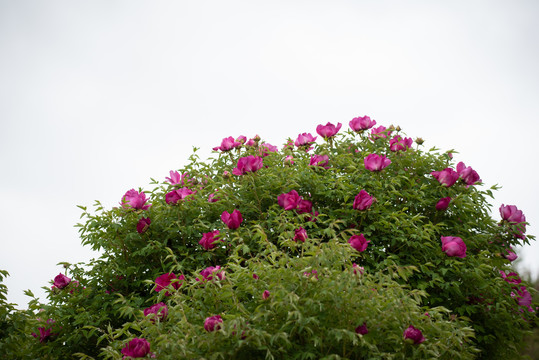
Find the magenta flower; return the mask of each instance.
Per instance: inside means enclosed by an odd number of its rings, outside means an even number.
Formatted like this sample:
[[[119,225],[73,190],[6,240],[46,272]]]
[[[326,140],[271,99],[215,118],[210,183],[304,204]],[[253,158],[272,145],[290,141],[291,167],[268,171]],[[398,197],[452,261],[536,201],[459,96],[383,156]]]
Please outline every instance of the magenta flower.
[[[268,156],[270,152],[278,152],[278,148],[275,146],[268,143],[264,143],[259,146],[259,151],[260,155],[264,157]]]
[[[217,244],[215,243],[219,240],[220,234],[219,230],[214,230],[216,231],[205,233],[203,233],[203,236],[199,242],[199,243],[205,250],[209,250],[215,248]]]
[[[361,235],[353,235],[348,241],[348,242],[353,248],[359,252],[361,252],[365,251],[367,247],[370,240],[366,240],[363,234],[359,234]]]
[[[298,214],[308,213],[312,213],[312,202],[308,200],[303,200],[305,199],[300,198],[300,202],[299,200],[296,210],[297,209]]]
[[[234,209],[232,213],[228,213],[227,211],[224,211],[221,216],[221,220],[226,224],[229,229],[233,230],[239,228],[239,227],[243,220],[241,213],[241,212],[236,209]]]
[[[259,276],[255,273],[253,273],[252,277],[253,275],[253,279],[258,280],[259,278]]]
[[[241,142],[237,141],[231,136],[230,137],[224,138],[221,143],[222,144],[218,147],[214,147],[213,150],[215,151],[219,150],[223,152],[226,152],[238,147],[239,147],[243,144]]]
[[[353,205],[353,209],[362,211],[370,208],[375,198],[369,195],[366,191],[362,189],[356,197],[355,197]]]
[[[473,185],[477,183],[477,182],[481,182],[481,180],[477,172],[470,167],[466,167],[464,163],[463,162],[459,162],[456,168],[457,172],[467,185]]]
[[[532,304],[532,299],[531,295],[525,286],[521,286],[519,290],[518,288],[517,291],[516,297],[519,305],[522,306],[528,307]]]
[[[386,138],[390,136],[392,132],[393,131],[389,130],[384,126],[380,126],[376,128],[372,128],[371,133],[371,139],[374,140],[382,138]]]
[[[451,197],[446,197],[440,199],[435,206],[436,210],[442,211],[447,209],[451,200]]]
[[[376,154],[369,154],[364,160],[364,164],[366,169],[372,171],[380,171],[387,167],[390,163],[391,165],[391,160],[390,160],[384,156],[383,156]]]
[[[182,187],[182,188],[174,190],[170,192],[165,195],[165,200],[167,204],[175,204],[182,200],[183,200],[188,196],[193,194],[197,191],[193,191],[188,188],[184,187]]]
[[[449,187],[455,184],[459,177],[459,175],[457,172],[450,168],[445,168],[444,170],[440,171],[434,171],[430,173],[430,174],[444,186]]]
[[[245,174],[249,172],[255,172],[263,167],[263,161],[261,157],[250,155],[252,156],[243,157],[238,160],[237,167],[233,169],[232,173],[235,175],[240,176]]]
[[[160,321],[164,321],[168,315],[168,308],[166,304],[162,302],[160,302],[148,308],[144,309],[144,316],[148,317],[149,315],[150,317],[150,321],[154,323],[157,318]]]
[[[54,280],[54,286],[58,288],[58,289],[62,289],[66,287],[70,284],[71,280],[71,279],[61,273],[55,277]]]
[[[512,285],[517,285],[521,283],[522,281],[517,273],[513,272],[511,272],[508,274],[507,274],[503,271],[500,270],[500,273],[503,279],[507,282]]]
[[[525,216],[522,211],[518,209],[515,205],[510,205],[504,206],[506,205],[502,204],[499,209],[502,219],[511,223],[519,223],[526,222],[526,220]]]
[[[50,327],[38,327],[39,337],[39,342],[42,343],[47,342],[50,338],[51,337],[58,334],[52,333],[52,328]],[[51,319],[49,319],[45,322],[49,325],[54,323],[55,321]],[[38,335],[36,333],[32,332],[32,336],[38,339]]]
[[[425,339],[421,331],[418,329],[411,325],[404,331],[403,336],[405,340],[408,339],[412,340],[414,344],[419,344],[425,341]]]
[[[301,198],[297,192],[298,191],[292,190],[288,193],[284,193],[278,196],[278,204],[286,210],[291,210],[296,208]]]
[[[166,180],[172,185],[181,185],[186,186],[190,183],[191,183],[192,179],[189,178],[189,174],[187,172],[182,174],[181,174],[177,171],[172,171],[171,169],[170,173],[170,177],[166,177]]]
[[[284,164],[290,166],[294,164],[293,156],[289,155],[287,156],[286,156],[284,160]]]
[[[362,335],[366,335],[368,332],[367,326],[365,321],[363,324],[357,327],[356,326],[355,332]]]
[[[127,343],[121,351],[124,357],[138,358],[142,358],[146,356],[150,351],[150,343],[146,339],[142,338],[134,338]]]
[[[363,275],[364,271],[364,269],[363,267],[358,265],[355,263],[353,263],[353,267],[352,267],[354,275]]]
[[[448,256],[453,257],[465,258],[467,249],[466,245],[460,237],[453,237],[449,236],[445,237],[441,236],[442,246],[442,251],[446,253]]]
[[[182,274],[178,277],[173,273],[165,273],[155,279],[156,286],[155,291],[158,292],[165,290],[171,285],[175,290],[179,289],[185,279],[185,278]],[[172,294],[166,290],[165,295],[165,296],[169,296]]]
[[[325,125],[318,125],[316,129],[317,133],[325,139],[331,138],[332,137],[336,135],[342,126],[342,124],[338,122],[337,126],[333,125],[333,124],[329,122]]]
[[[221,199],[217,196],[217,192],[220,190],[218,188],[215,192],[210,194],[208,198],[208,202],[213,203],[218,201]]]
[[[365,116],[363,117],[357,117],[352,119],[349,123],[350,128],[354,131],[357,132],[369,129],[376,125],[376,121],[375,120],[371,120],[369,116]]]
[[[329,156],[327,155],[313,155],[311,157],[309,165],[312,166],[318,166],[326,168],[324,169],[328,169],[331,167],[327,164],[329,164]]]
[[[303,146],[308,147],[313,144],[316,140],[317,137],[313,137],[310,133],[301,133],[303,134],[299,134],[297,139],[296,139],[294,143],[296,147],[299,147]]]
[[[148,228],[151,223],[151,219],[149,217],[147,218],[141,218],[138,222],[136,226],[136,229],[139,234],[142,234],[146,232]]]
[[[517,259],[518,257],[516,253],[511,250],[513,249],[510,248],[508,249],[506,249],[507,254],[504,255],[506,259],[507,259],[511,262]]]
[[[132,208],[138,210],[143,209],[141,210],[146,210],[153,204],[145,204],[150,199],[146,199],[146,196],[144,192],[139,192],[133,189],[131,189],[125,193],[120,204],[125,208]]]
[[[305,229],[301,227],[299,229],[295,229],[295,235],[293,239],[293,240],[297,242],[298,241],[305,242],[305,241],[307,238],[307,233]]]
[[[240,135],[236,140],[236,142],[238,142],[242,144],[246,143],[247,141],[247,140],[246,136]]]
[[[262,299],[265,300],[269,298],[270,296],[270,292],[267,290],[265,290],[262,295]]]
[[[397,135],[390,140],[390,149],[392,152],[396,152],[401,150],[405,151],[412,146],[413,140],[410,138],[403,138],[399,135]]]
[[[200,272],[202,279],[196,278],[197,281],[210,281],[214,279],[214,275],[217,280],[224,280],[226,277],[225,271],[221,269],[220,265],[215,267],[211,266],[204,269]]]
[[[219,330],[220,326],[220,324],[224,322],[223,321],[220,315],[217,315],[206,318],[204,322],[204,329],[209,332],[217,330]]]

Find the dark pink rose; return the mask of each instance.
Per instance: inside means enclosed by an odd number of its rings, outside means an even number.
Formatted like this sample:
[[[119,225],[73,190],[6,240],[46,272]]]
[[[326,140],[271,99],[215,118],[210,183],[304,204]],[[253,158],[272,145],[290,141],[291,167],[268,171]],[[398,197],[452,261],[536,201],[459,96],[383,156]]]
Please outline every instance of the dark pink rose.
[[[241,213],[241,212],[236,209],[234,209],[232,213],[228,213],[227,211],[224,211],[221,216],[221,220],[226,224],[229,229],[233,230],[239,228],[239,227],[243,220]]]
[[[245,174],[249,172],[255,172],[263,167],[263,161],[261,157],[250,155],[252,156],[243,157],[238,160],[237,167],[233,169],[232,173],[235,175],[240,176]]]
[[[363,324],[357,327],[356,326],[355,332],[362,335],[366,335],[368,332],[367,326],[365,321]]]
[[[305,229],[301,227],[299,229],[295,229],[295,235],[293,239],[293,240],[297,242],[298,241],[305,242],[305,241],[307,238],[307,233]]]
[[[331,167],[327,164],[329,164],[329,156],[327,155],[312,155],[310,161],[309,165],[312,166],[318,166],[326,168],[324,169],[328,169]]]
[[[217,315],[206,318],[204,322],[204,329],[209,332],[217,330],[219,330],[220,326],[220,324],[224,322],[223,321],[220,315]]]
[[[203,236],[199,243],[206,250],[214,249],[217,244],[216,243],[219,239],[220,235],[219,230],[214,230],[216,231],[205,233],[203,233]]]
[[[253,279],[258,280],[259,278],[259,276],[255,273],[253,273],[252,277],[253,275]]]
[[[223,152],[229,151],[233,149],[241,146],[242,144],[241,142],[237,141],[231,136],[230,137],[224,138],[221,143],[222,144],[218,147],[214,147],[213,150],[215,151],[219,150]]]
[[[404,331],[403,336],[405,340],[408,339],[412,340],[414,344],[419,344],[425,341],[425,339],[421,331],[418,329],[411,325]]]
[[[508,274],[507,275],[504,271],[500,271],[500,273],[503,279],[507,282],[512,285],[517,285],[521,283],[522,281],[517,273],[513,272],[511,272]]]
[[[342,124],[338,122],[337,126],[333,125],[333,124],[329,122],[325,125],[318,125],[316,129],[317,133],[325,139],[330,138],[336,135],[342,126]]]
[[[249,139],[245,144],[245,146],[253,147],[256,146],[256,141],[252,138],[253,139]]]
[[[464,163],[463,162],[459,162],[456,168],[457,172],[467,185],[473,185],[477,183],[477,182],[481,182],[481,180],[477,172],[470,167],[466,167]]]
[[[520,289],[517,289],[516,299],[517,299],[519,305],[527,307],[531,305],[532,301],[532,297],[531,295],[525,286],[521,286]]]
[[[274,152],[278,152],[278,148],[275,146],[268,143],[264,143],[259,146],[259,152],[261,156],[265,157],[269,155],[269,153]]]
[[[413,142],[414,141],[410,138],[403,138],[399,135],[397,135],[390,140],[390,150],[393,152],[402,151],[400,150],[405,151],[409,148],[410,148]]]
[[[226,277],[225,271],[220,268],[222,267],[218,266],[211,266],[204,269],[200,272],[202,279],[196,278],[197,281],[209,281],[213,280],[215,275],[215,279],[220,280],[224,280]]]
[[[39,337],[39,339],[40,343],[44,343],[48,341],[51,337],[56,335],[58,334],[52,333],[52,327],[38,327]],[[53,324],[55,321],[51,319],[46,320],[47,325]],[[36,333],[32,333],[31,335],[36,338],[38,338],[38,336]]]
[[[71,281],[71,279],[61,273],[55,277],[54,280],[54,286],[58,288],[58,289],[62,289],[68,286]]]
[[[270,296],[270,292],[267,290],[265,290],[262,295],[262,299],[265,300],[269,298]]]
[[[150,351],[150,343],[146,339],[142,338],[134,338],[127,343],[121,351],[125,358],[125,356],[133,358],[142,358],[146,356]]]
[[[160,276],[155,279],[156,287],[154,291],[159,292],[164,290],[171,285],[175,290],[179,289],[185,279],[185,278],[182,274],[178,277],[172,273],[166,273]],[[166,290],[165,296],[169,296],[172,294]]]
[[[356,275],[363,275],[364,271],[364,269],[363,267],[358,265],[355,263],[353,263],[353,273]]]
[[[390,136],[392,132],[392,131],[383,126],[380,126],[376,128],[372,128],[371,133],[371,139],[374,140],[382,138],[386,138]]]
[[[133,189],[127,191],[123,197],[120,203],[124,208],[131,208],[139,210],[146,210],[153,204],[145,204],[150,199],[146,199],[146,196],[144,192],[139,192]]]
[[[303,200],[305,199],[300,198],[296,209],[297,209],[298,214],[309,213],[313,212],[312,211],[312,202],[308,200]]]
[[[457,172],[450,168],[445,168],[444,170],[440,171],[434,171],[430,173],[430,174],[444,186],[449,187],[455,184],[459,177],[459,175]]]
[[[236,140],[236,142],[238,142],[242,144],[246,143],[247,139],[246,136],[240,135]]]
[[[155,322],[156,319],[159,319],[159,321],[164,321],[168,315],[168,308],[166,304],[162,302],[160,302],[148,308],[144,309],[144,316],[148,317],[149,315],[150,317],[150,321]]]
[[[182,174],[181,174],[177,171],[172,171],[171,169],[170,173],[170,177],[166,177],[166,180],[172,185],[179,185],[186,186],[193,181],[189,178],[189,174],[187,172]]]
[[[374,200],[375,200],[374,197],[370,196],[366,191],[362,189],[356,197],[355,197],[353,205],[353,209],[362,211],[370,208]]]
[[[442,211],[447,209],[451,200],[451,197],[446,197],[440,199],[435,206],[436,210]]]
[[[510,248],[508,249],[506,249],[507,254],[504,255],[506,259],[507,259],[511,262],[517,259],[518,257],[516,253],[511,250],[513,249]]]
[[[365,116],[363,117],[357,117],[352,119],[349,123],[350,128],[354,131],[357,132],[369,129],[376,125],[376,121],[375,120],[371,120],[369,116]]]
[[[139,234],[142,234],[146,232],[148,228],[151,223],[151,219],[149,217],[147,218],[141,218],[138,222],[136,226],[136,229]]]
[[[298,137],[294,143],[296,147],[299,147],[304,146],[308,147],[313,144],[316,140],[317,137],[313,137],[310,133],[301,133],[303,134],[299,134]]]
[[[387,167],[390,163],[391,165],[391,160],[390,160],[384,156],[383,156],[376,154],[369,154],[364,160],[364,164],[366,169],[372,171],[380,171]]]
[[[215,192],[210,194],[208,198],[208,202],[213,203],[218,201],[221,199],[217,196],[217,192],[220,190],[218,188]]]
[[[186,187],[182,187],[182,188],[174,190],[170,192],[165,195],[165,200],[167,204],[175,204],[182,200],[184,200],[188,196],[196,193],[196,191],[193,191]]]
[[[361,235],[353,235],[348,241],[349,244],[356,250],[360,252],[361,252],[365,251],[367,247],[370,240],[366,240],[363,234],[359,234]]]
[[[297,192],[298,191],[292,190],[288,193],[284,193],[278,196],[278,204],[286,210],[291,210],[296,208],[301,198]]]
[[[466,245],[460,237],[453,237],[449,236],[445,237],[441,236],[442,246],[442,251],[446,253],[448,256],[453,257],[465,258],[467,249]]]
[[[515,205],[509,205],[505,206],[503,203],[499,209],[500,213],[500,214],[503,220],[513,223],[519,223],[526,222],[526,220],[525,216],[522,211],[518,209]]]

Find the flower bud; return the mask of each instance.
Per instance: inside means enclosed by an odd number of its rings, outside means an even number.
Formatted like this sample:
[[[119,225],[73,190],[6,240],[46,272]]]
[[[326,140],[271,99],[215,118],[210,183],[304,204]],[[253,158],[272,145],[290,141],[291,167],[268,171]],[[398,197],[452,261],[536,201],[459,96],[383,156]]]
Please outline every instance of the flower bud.
[[[420,137],[418,137],[415,141],[418,145],[422,145],[424,142],[424,140]]]

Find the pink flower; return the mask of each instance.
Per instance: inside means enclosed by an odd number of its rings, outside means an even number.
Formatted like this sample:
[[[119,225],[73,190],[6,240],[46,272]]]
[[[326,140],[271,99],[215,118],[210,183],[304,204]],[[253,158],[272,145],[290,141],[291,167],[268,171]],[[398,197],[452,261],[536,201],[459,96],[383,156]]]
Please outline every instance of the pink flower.
[[[166,180],[172,185],[181,185],[186,186],[192,181],[189,177],[189,176],[188,172],[181,174],[177,171],[172,171],[171,169],[170,173],[170,177],[166,177]]]
[[[401,150],[405,151],[409,148],[410,148],[413,142],[414,141],[410,138],[403,138],[399,135],[397,135],[390,140],[390,149],[392,152],[396,152]]]
[[[296,209],[297,209],[298,214],[309,213],[313,212],[312,211],[312,202],[308,200],[303,200],[305,199],[300,198]]]
[[[392,131],[387,129],[385,126],[380,126],[376,128],[372,128],[371,133],[371,139],[374,140],[382,138],[386,138],[391,135]]]
[[[217,330],[219,330],[220,326],[220,324],[224,322],[223,321],[220,315],[217,315],[206,318],[204,322],[204,329],[209,332]]]
[[[150,351],[150,343],[146,339],[142,338],[134,338],[127,343],[121,351],[124,357],[138,358],[142,358],[146,356]]]
[[[366,191],[362,189],[356,197],[355,197],[353,205],[353,209],[362,211],[370,208],[374,200],[375,200],[374,197],[370,196]]]
[[[205,250],[209,250],[215,248],[217,240],[218,242],[220,235],[220,234],[219,230],[214,230],[216,231],[205,233],[203,233],[203,236],[199,242],[199,243]]]
[[[175,290],[179,289],[185,279],[185,277],[181,274],[178,278],[174,273],[165,273],[155,279],[156,286],[155,291],[158,292],[165,290],[171,285]],[[169,296],[172,294],[166,290],[165,295],[165,296]]]
[[[453,257],[466,258],[466,249],[467,249],[466,245],[460,237],[453,237],[449,236],[445,237],[441,236],[442,246],[442,251],[446,253],[448,256]]]
[[[269,298],[270,296],[270,292],[267,290],[265,290],[262,295],[262,299],[265,300]]]
[[[144,316],[148,317],[149,315],[150,317],[150,321],[154,323],[156,319],[159,319],[159,321],[164,321],[168,315],[168,308],[166,304],[162,302],[160,302],[148,308],[144,309]]]
[[[522,306],[528,307],[532,304],[532,299],[531,295],[524,285],[519,288],[521,289],[517,289],[517,295],[516,297],[519,305]]]
[[[293,240],[297,242],[298,241],[305,242],[305,241],[307,238],[307,233],[305,229],[301,227],[299,229],[295,229],[295,235],[293,239]]]
[[[240,135],[236,140],[236,142],[238,142],[242,144],[246,143],[247,139],[246,136]]]
[[[264,157],[268,156],[270,152],[278,152],[278,148],[275,146],[268,143],[264,143],[260,145],[259,149],[260,155]]]
[[[292,190],[288,193],[284,193],[278,196],[278,204],[286,210],[291,210],[296,208],[301,198],[297,192],[298,191]]]
[[[245,174],[249,172],[255,172],[263,167],[263,161],[261,157],[250,155],[252,156],[243,157],[238,160],[237,167],[233,169],[232,173],[235,175],[240,176]]]
[[[231,136],[230,137],[224,138],[221,143],[222,144],[218,147],[214,147],[213,150],[215,151],[219,150],[223,152],[229,151],[233,149],[241,146],[242,144],[241,142],[237,141]]]
[[[41,343],[47,342],[50,338],[51,337],[58,334],[52,333],[52,328],[50,327],[38,327],[39,337],[40,344]],[[55,321],[49,318],[46,322],[48,325],[54,323]],[[38,338],[38,336],[36,333],[32,333],[31,335],[36,338]]]
[[[362,335],[366,335],[368,332],[367,326],[365,321],[363,324],[357,327],[356,326],[355,332]]]
[[[165,200],[167,204],[175,204],[182,200],[183,200],[188,196],[193,194],[197,192],[188,189],[190,188],[183,187],[182,188],[174,190],[170,192],[165,195]]]
[[[456,169],[461,178],[465,181],[467,185],[473,185],[477,183],[477,182],[481,182],[481,180],[477,172],[470,167],[466,167],[464,163],[463,162],[459,162]]]
[[[358,265],[355,263],[353,263],[353,267],[352,267],[354,275],[363,275],[364,271],[364,269],[363,267]]]
[[[361,235],[353,235],[348,241],[349,244],[356,250],[360,252],[361,252],[365,251],[367,247],[370,240],[366,240],[363,234],[359,234]]]
[[[224,211],[221,216],[221,220],[226,224],[229,229],[233,230],[239,228],[239,227],[243,220],[241,213],[241,212],[236,209],[234,209],[232,213],[228,213],[227,211]]]
[[[510,249],[506,249],[507,254],[503,256],[511,262],[517,259],[518,257],[516,253],[511,250],[513,249],[509,248]]]
[[[511,223],[519,223],[526,222],[526,220],[525,216],[522,211],[518,209],[515,205],[510,205],[504,206],[506,205],[502,204],[499,209],[502,219]]]
[[[123,197],[120,203],[124,208],[132,208],[138,210],[143,209],[141,210],[146,210],[153,204],[145,204],[150,199],[146,199],[146,196],[144,192],[139,192],[133,189],[127,191]]]
[[[301,133],[303,134],[299,134],[297,139],[296,139],[294,143],[296,147],[299,147],[304,146],[308,147],[313,144],[316,140],[317,137],[313,137],[310,133]]]
[[[330,138],[336,135],[342,126],[342,124],[338,122],[337,126],[333,125],[332,123],[328,122],[325,126],[323,125],[318,125],[316,129],[317,133],[325,139]]]
[[[218,201],[221,199],[217,196],[217,192],[220,190],[218,188],[215,192],[210,194],[208,198],[208,202],[213,203]]]
[[[447,209],[451,200],[451,197],[446,197],[440,199],[435,206],[436,210],[442,211]]]
[[[139,234],[142,234],[146,232],[148,228],[151,223],[151,219],[149,217],[147,218],[141,218],[138,222],[136,226],[136,229]]]
[[[503,279],[507,282],[512,285],[517,285],[521,283],[522,281],[517,273],[513,272],[511,272],[508,274],[507,275],[504,271],[500,271],[500,273]]]
[[[403,336],[405,340],[408,339],[412,340],[414,344],[419,344],[425,341],[425,339],[420,330],[411,325],[404,331]]]
[[[196,278],[197,281],[210,281],[214,279],[214,275],[218,280],[224,280],[226,277],[225,271],[221,269],[220,265],[215,267],[211,266],[204,269],[200,272],[202,279]]]
[[[258,280],[259,278],[259,276],[255,273],[253,273],[252,277],[253,275],[253,279]]]
[[[380,171],[387,167],[390,163],[391,165],[391,160],[390,160],[384,156],[381,156],[377,154],[369,154],[364,160],[364,164],[366,169],[372,171]]]
[[[331,167],[328,165],[329,161],[329,156],[327,155],[313,155],[311,157],[309,165],[312,166],[318,166],[326,168],[324,169],[328,169]]]
[[[61,273],[55,277],[54,280],[54,286],[58,288],[58,289],[62,289],[68,286],[71,281],[71,279]]]
[[[284,160],[284,164],[290,166],[294,164],[293,156],[289,155],[287,156],[286,156]]]
[[[376,121],[375,120],[371,120],[369,116],[365,116],[363,117],[357,117],[352,119],[349,123],[350,128],[354,131],[356,132],[366,130],[376,125]]]
[[[449,187],[455,184],[459,177],[459,175],[457,172],[450,168],[445,168],[444,170],[440,171],[434,171],[430,173],[434,178],[438,180],[440,184],[444,186]]]

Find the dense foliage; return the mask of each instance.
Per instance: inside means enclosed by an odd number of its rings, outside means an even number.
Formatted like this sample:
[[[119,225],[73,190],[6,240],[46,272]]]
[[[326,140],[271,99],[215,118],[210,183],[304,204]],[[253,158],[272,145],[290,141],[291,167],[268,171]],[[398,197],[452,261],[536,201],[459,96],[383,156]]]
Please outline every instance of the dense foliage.
[[[422,140],[406,138],[399,128],[372,127],[376,123],[367,117],[353,119],[347,132],[330,123],[316,127],[319,139],[308,132],[288,141],[280,150],[258,138],[226,138],[214,149],[217,155],[203,163],[194,152],[185,168],[172,172],[148,192],[132,189],[122,197],[119,206],[107,210],[97,203],[93,212],[82,206],[84,223],[78,224],[83,244],[101,252],[101,257],[86,264],[64,264],[65,274],[56,275],[45,305],[33,300],[27,312],[18,312],[2,303],[0,352],[6,348],[4,358],[43,359],[92,358],[119,359],[123,357],[171,359],[396,359],[419,358],[466,359],[517,358],[523,336],[537,318],[528,287],[511,269],[512,247],[534,239],[525,235],[526,218],[514,205],[500,207],[500,218],[492,219],[488,200],[495,188],[483,189],[478,173],[461,162],[455,166],[451,152],[422,149]]]

